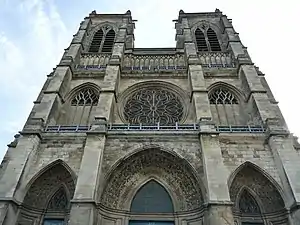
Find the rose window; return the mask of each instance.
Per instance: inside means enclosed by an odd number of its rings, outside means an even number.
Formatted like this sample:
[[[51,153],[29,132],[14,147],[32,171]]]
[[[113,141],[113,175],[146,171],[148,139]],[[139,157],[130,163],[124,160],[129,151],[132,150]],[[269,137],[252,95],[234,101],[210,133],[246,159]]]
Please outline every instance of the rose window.
[[[131,124],[155,124],[160,123],[161,125],[174,124],[177,122],[180,122],[183,116],[183,112],[184,110],[183,105],[178,96],[178,95],[172,92],[161,87],[154,88],[144,88],[139,90],[135,92],[130,96],[125,104],[124,111],[124,116],[127,121]]]

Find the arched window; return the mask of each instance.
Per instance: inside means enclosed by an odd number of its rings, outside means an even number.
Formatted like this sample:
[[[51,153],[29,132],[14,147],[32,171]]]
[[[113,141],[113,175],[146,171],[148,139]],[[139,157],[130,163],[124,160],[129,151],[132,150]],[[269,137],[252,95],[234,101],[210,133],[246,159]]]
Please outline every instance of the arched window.
[[[103,37],[103,30],[101,29],[97,31],[94,36],[92,42],[90,46],[89,51],[90,52],[98,53],[99,52]]]
[[[89,48],[89,52],[94,53],[98,53],[102,52],[104,53],[108,53],[112,52],[114,42],[115,38],[115,33],[113,29],[109,28],[100,28],[94,35],[92,41]]]
[[[221,51],[220,45],[216,34],[210,27],[207,31],[207,35],[210,47],[210,50],[213,51]]]
[[[199,28],[198,27],[195,31],[195,37],[198,51],[221,51],[221,49],[218,38],[215,32],[212,28],[208,28],[206,31],[203,27],[203,31]]]
[[[155,181],[150,181],[143,186],[142,186],[135,196],[132,202],[131,207],[131,212],[138,213],[173,213],[174,210],[173,207],[172,201],[168,193],[160,184]]]
[[[199,28],[195,31],[196,42],[197,44],[198,51],[208,51],[208,49],[204,34]]]
[[[244,122],[245,117],[243,116],[243,112],[240,105],[239,104],[238,98],[230,91],[227,88],[219,87],[215,89],[209,94],[209,99],[211,111],[213,118],[213,119],[217,125],[226,125],[224,126],[233,125],[246,125],[246,122]]]
[[[107,53],[108,53],[112,52],[112,50],[114,42],[115,36],[115,32],[112,30],[110,30],[106,35],[104,43],[102,48],[102,52]]]
[[[68,102],[66,102],[59,116],[57,123],[59,125],[90,125],[93,119],[93,113],[92,113],[94,108],[97,104],[99,99],[99,91],[91,87],[87,87],[79,89],[73,96],[72,96]]]

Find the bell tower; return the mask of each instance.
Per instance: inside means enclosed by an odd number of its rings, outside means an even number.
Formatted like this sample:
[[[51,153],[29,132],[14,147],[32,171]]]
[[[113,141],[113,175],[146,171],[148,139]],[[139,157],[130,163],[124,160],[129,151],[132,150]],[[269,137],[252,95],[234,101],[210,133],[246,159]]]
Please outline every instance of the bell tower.
[[[217,8],[214,12],[188,13],[181,10],[175,22],[176,34],[176,45],[172,48],[134,48],[135,21],[128,10],[125,14],[100,14],[93,10],[81,23],[78,30],[59,63],[48,76],[23,129],[10,144],[0,169],[0,225],[82,225],[86,224],[117,225],[259,225],[296,225],[300,223],[300,187],[299,178],[300,168],[298,151],[300,147],[288,129],[275,99],[262,72],[254,64],[229,19]]]

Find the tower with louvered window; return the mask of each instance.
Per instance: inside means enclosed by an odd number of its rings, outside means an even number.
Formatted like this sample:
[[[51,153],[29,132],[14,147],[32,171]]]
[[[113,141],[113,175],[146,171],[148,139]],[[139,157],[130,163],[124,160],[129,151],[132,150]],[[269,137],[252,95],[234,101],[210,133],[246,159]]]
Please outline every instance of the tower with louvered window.
[[[134,48],[135,21],[128,10],[125,14],[98,14],[94,11],[80,23],[80,27],[58,65],[48,76],[23,129],[10,144],[0,168],[0,225],[221,225],[300,225],[300,171],[299,144],[289,131],[263,73],[255,66],[235,30],[230,19],[220,11],[200,13],[186,13],[181,10],[175,23],[176,47],[172,48]]]

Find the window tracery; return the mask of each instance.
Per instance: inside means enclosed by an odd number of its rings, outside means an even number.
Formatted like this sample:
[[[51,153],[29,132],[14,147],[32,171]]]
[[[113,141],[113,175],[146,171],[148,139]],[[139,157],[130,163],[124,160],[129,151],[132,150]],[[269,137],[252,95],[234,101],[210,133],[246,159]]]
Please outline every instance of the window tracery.
[[[71,105],[74,106],[93,106],[97,104],[98,102],[98,96],[93,89],[89,88],[85,88],[87,89],[83,89],[76,94],[71,101]]]
[[[214,90],[212,94],[210,94],[209,98],[210,104],[238,104],[238,101],[234,94],[227,90],[223,88],[219,88],[215,90]]]
[[[132,124],[155,124],[159,123],[162,125],[171,124],[175,124],[176,122],[180,122],[183,116],[184,110],[183,104],[180,100],[178,95],[171,91],[165,89],[161,87],[153,87],[147,88],[145,87],[135,92],[130,96],[125,104],[124,109],[124,116],[127,121]]]

